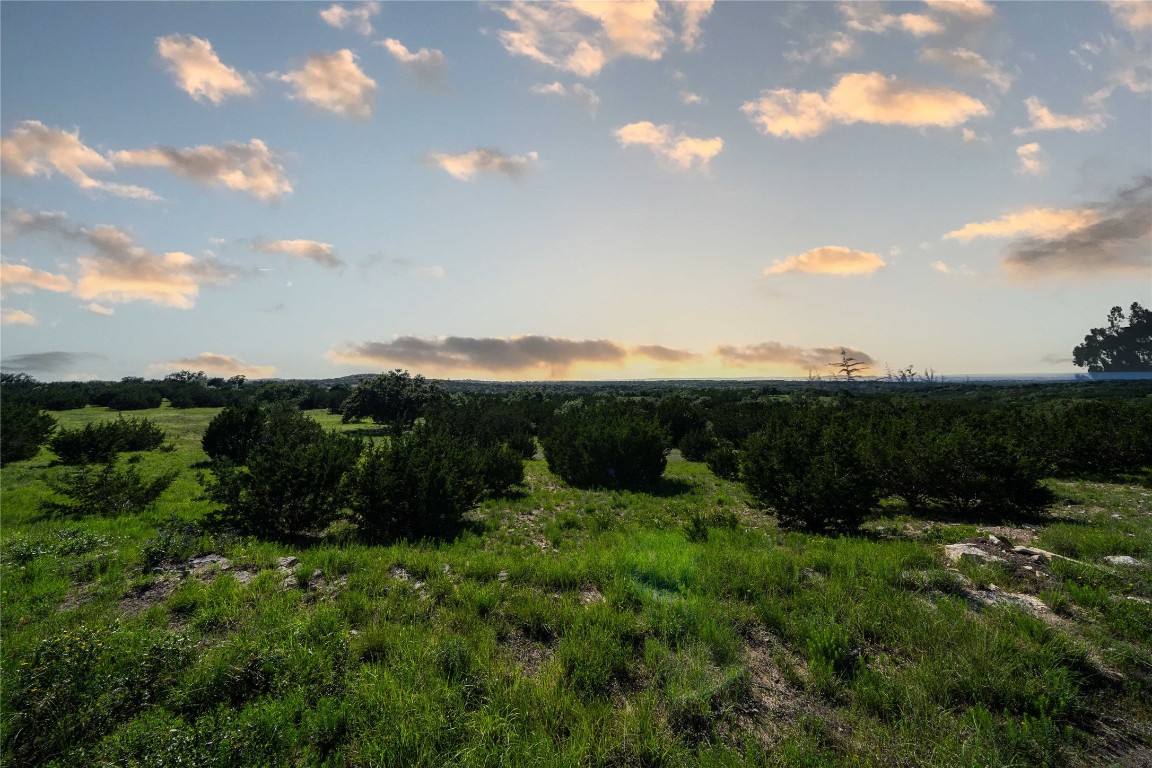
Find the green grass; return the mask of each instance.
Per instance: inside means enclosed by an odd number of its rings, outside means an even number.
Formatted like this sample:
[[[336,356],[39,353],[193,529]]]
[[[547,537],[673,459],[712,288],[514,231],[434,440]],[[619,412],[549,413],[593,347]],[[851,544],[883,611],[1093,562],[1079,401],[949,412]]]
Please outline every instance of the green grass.
[[[308,547],[223,537],[188,526],[210,510],[199,491],[200,436],[214,409],[144,411],[168,432],[174,451],[141,453],[137,465],[146,477],[177,469],[181,475],[151,512],[120,518],[53,519],[37,511],[56,468],[48,451],[0,472],[4,761],[19,765],[276,766],[861,765],[1012,766],[1098,764],[1101,724],[1128,734],[1130,751],[1150,748],[1134,735],[1152,726],[1152,593],[1148,567],[1109,567],[1102,557],[1124,553],[1152,563],[1152,490],[1134,485],[1051,481],[1062,502],[1034,531],[1036,545],[1074,559],[1054,561],[1039,594],[1058,616],[1048,623],[1009,606],[980,610],[963,598],[961,576],[949,570],[940,545],[980,534],[978,526],[913,520],[896,508],[859,536],[831,537],[781,532],[767,514],[754,510],[741,486],[714,477],[703,465],[674,459],[655,494],[583,491],[565,487],[540,460],[528,462],[524,494],[486,502],[473,513],[474,526],[454,541],[365,546],[349,525],[336,525]],[[1002,568],[962,564],[965,577],[1017,591],[1030,585]],[[205,552],[226,556],[231,567],[181,577],[174,565]],[[58,414],[69,427],[115,416],[101,408]],[[365,429],[325,414],[320,419],[333,428]],[[695,517],[709,528],[706,539],[684,528]],[[291,573],[277,568],[277,557],[299,558]]]

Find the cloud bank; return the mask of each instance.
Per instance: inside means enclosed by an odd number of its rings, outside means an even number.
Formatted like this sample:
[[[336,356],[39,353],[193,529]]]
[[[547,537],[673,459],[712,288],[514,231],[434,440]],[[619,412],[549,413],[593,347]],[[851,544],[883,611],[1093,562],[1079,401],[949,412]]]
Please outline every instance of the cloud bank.
[[[179,358],[152,366],[153,369],[170,371],[174,369],[200,371],[218,376],[229,377],[240,375],[250,378],[264,378],[272,376],[276,371],[275,366],[250,364],[237,357],[209,352],[205,352],[193,357]]]
[[[278,159],[260,139],[252,139],[249,143],[227,142],[219,146],[199,146],[179,150],[172,147],[156,146],[149,149],[117,151],[111,155],[118,165],[164,168],[177,175],[205,185],[223,187],[246,193],[266,203],[275,202],[283,195],[291,193],[293,189]]]
[[[151,191],[142,187],[112,183],[91,178],[90,173],[112,173],[115,169],[114,164],[99,152],[84,144],[79,137],[79,131],[69,132],[51,128],[38,121],[28,120],[19,124],[0,140],[0,169],[5,174],[26,178],[38,176],[50,177],[59,174],[69,179],[80,189],[106,192],[121,197],[149,200],[160,199]]]
[[[848,347],[829,347],[805,348],[782,344],[778,342],[767,342],[758,344],[739,346],[719,345],[714,352],[726,365],[737,367],[759,366],[775,364],[783,364],[802,370],[822,370],[831,364],[841,362],[842,351],[860,361],[872,366],[875,361],[871,356],[860,350]]]

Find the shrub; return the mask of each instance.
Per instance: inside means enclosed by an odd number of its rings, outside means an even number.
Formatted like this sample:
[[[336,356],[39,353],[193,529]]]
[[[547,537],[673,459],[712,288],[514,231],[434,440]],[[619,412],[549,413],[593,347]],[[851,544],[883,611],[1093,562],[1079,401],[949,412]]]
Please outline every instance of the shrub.
[[[205,453],[213,460],[225,459],[236,465],[246,464],[251,449],[258,444],[265,430],[266,414],[257,404],[230,406],[225,408],[209,422],[201,442]]]
[[[551,431],[542,442],[550,470],[575,487],[634,488],[651,487],[659,480],[666,466],[668,449],[667,433],[653,417],[646,414],[634,405],[623,401],[603,401],[588,405],[576,404],[559,409]]]
[[[717,476],[721,478],[734,481],[739,479],[740,468],[739,461],[739,453],[731,443],[725,440],[717,441],[716,447],[707,452],[704,458],[709,469]]]
[[[714,435],[706,429],[695,429],[684,434],[679,441],[679,448],[684,459],[691,461],[704,461],[708,453],[716,448],[718,444]]]
[[[110,409],[119,411],[152,409],[160,407],[163,401],[162,394],[155,388],[144,385],[128,385],[117,388],[107,405]]]
[[[131,418],[127,419],[120,418],[114,421],[100,422],[86,425],[81,429],[74,430],[62,429],[51,441],[50,446],[63,464],[79,464],[110,461],[118,452],[149,450],[159,448],[167,436],[156,423],[146,418],[142,419]]]
[[[449,534],[457,528],[463,515],[484,496],[497,494],[524,480],[522,459],[505,444],[495,444],[484,448],[441,427],[421,425],[411,432],[369,449],[349,478],[350,504],[354,517],[368,536],[375,538],[419,538]]]
[[[49,415],[40,411],[39,407],[28,402],[13,401],[6,398],[0,409],[0,463],[5,463],[33,458],[57,426],[56,420]]]
[[[158,498],[172,483],[179,473],[174,471],[164,474],[150,481],[144,481],[136,466],[129,466],[121,471],[113,461],[98,467],[86,467],[72,471],[59,478],[48,481],[52,490],[66,497],[68,501],[46,501],[41,503],[40,509],[52,515],[80,516],[96,514],[106,517],[140,513],[150,508]]]
[[[849,419],[842,414],[824,413],[818,408],[800,408],[779,419],[775,425],[751,436],[745,445],[741,463],[741,477],[749,491],[757,501],[774,509],[782,525],[817,530],[855,527],[876,504],[879,496],[878,481],[865,462],[859,447],[860,438]]]
[[[223,506],[211,515],[214,522],[259,536],[281,536],[316,530],[328,524],[344,507],[345,495],[342,483],[345,473],[354,466],[362,450],[360,439],[324,429],[315,421],[286,406],[271,411],[262,440],[249,450],[247,467],[239,467],[226,460],[214,462],[212,469],[213,478],[205,480],[207,497]]]
[[[398,369],[368,380],[361,381],[340,406],[344,422],[367,417],[380,424],[397,424],[403,427],[410,426],[416,419],[445,398],[443,389],[419,375],[413,377],[407,372]]]
[[[996,511],[1013,513],[1038,511],[1049,505],[1055,496],[1039,482],[1043,475],[1044,464],[1029,456],[1009,439],[986,428],[969,424],[958,424],[940,438],[938,444],[939,458],[942,482],[930,495],[946,507],[959,511],[986,513]]]

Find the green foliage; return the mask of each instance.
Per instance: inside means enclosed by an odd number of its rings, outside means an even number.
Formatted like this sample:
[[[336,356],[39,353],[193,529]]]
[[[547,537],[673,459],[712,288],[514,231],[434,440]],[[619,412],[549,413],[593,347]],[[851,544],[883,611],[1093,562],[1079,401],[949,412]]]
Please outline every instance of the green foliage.
[[[1080,367],[1085,367],[1092,373],[1152,372],[1152,310],[1143,308],[1137,301],[1131,304],[1127,327],[1121,324],[1126,320],[1122,307],[1114,306],[1108,315],[1108,328],[1094,328],[1073,351],[1073,363]]]
[[[249,451],[247,467],[238,467],[226,461],[213,462],[213,478],[205,480],[207,496],[221,507],[212,514],[216,522],[254,535],[274,537],[318,530],[330,523],[345,506],[345,494],[342,481],[346,472],[353,467],[362,449],[362,441],[335,431],[326,431],[314,420],[290,408],[272,409],[262,440]]]
[[[350,504],[354,517],[371,538],[422,538],[448,535],[458,529],[463,515],[485,495],[497,495],[523,481],[523,461],[513,450],[504,444],[480,445],[437,426],[419,426],[412,431],[368,449],[349,478]]]
[[[165,473],[149,481],[144,480],[135,464],[120,470],[114,460],[102,465],[81,467],[48,481],[54,493],[67,497],[67,501],[46,500],[41,503],[40,509],[48,514],[76,517],[91,515],[107,517],[136,514],[147,511],[175,480],[179,473],[175,471]]]
[[[126,419],[121,417],[115,420],[87,424],[81,430],[62,429],[50,440],[50,446],[62,463],[70,465],[110,461],[120,452],[151,450],[161,447],[166,437],[164,430],[148,418],[138,419],[134,417]]]
[[[655,419],[627,401],[602,401],[563,409],[558,412],[551,431],[542,441],[550,470],[573,486],[640,489],[654,486],[663,473],[667,463],[668,443],[667,434]]]
[[[877,504],[880,490],[877,480],[864,460],[861,448],[861,436],[852,421],[840,414],[824,412],[820,407],[797,409],[781,415],[774,425],[750,437],[744,447],[741,458],[741,478],[751,494],[761,504],[772,507],[782,525],[817,530],[855,527]]]
[[[41,556],[48,555],[64,557],[83,554],[108,546],[109,539],[80,528],[60,528],[48,535],[23,537],[7,542],[4,551],[4,556],[7,561],[19,564],[25,564]]]
[[[204,433],[201,443],[206,454],[213,460],[224,459],[234,464],[241,465],[247,463],[249,453],[260,441],[264,433],[267,420],[266,415],[259,405],[253,404],[226,407],[210,421]]]
[[[58,425],[52,416],[41,412],[39,407],[29,402],[12,400],[7,394],[0,405],[0,463],[5,463],[33,458]]]
[[[689,542],[696,543],[706,542],[709,538],[709,530],[707,522],[699,512],[694,512],[684,527],[685,536]]]
[[[441,388],[420,375],[413,377],[406,371],[398,369],[368,380],[361,381],[340,407],[345,422],[363,418],[370,418],[377,423],[409,427],[419,417],[444,400],[445,394]]]
[[[708,429],[695,429],[687,432],[681,437],[678,446],[684,459],[691,461],[705,461],[708,454],[720,445],[714,435]]]
[[[739,453],[730,442],[722,440],[705,455],[705,461],[709,469],[718,477],[728,480],[738,480],[740,471]]]
[[[106,405],[112,410],[121,411],[141,410],[157,408],[162,404],[163,396],[157,388],[140,383],[118,387]]]

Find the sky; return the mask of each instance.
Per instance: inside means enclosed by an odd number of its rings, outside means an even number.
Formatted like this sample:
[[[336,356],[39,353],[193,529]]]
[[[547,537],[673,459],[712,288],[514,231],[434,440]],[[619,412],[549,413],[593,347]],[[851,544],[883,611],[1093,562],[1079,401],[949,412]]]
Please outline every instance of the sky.
[[[944,375],[1072,373],[1071,349],[1117,305],[1152,304],[1152,2],[724,2],[40,3],[0,3],[0,106],[2,209],[0,366],[45,380],[157,377],[182,369],[222,376],[321,378],[402,368],[431,377],[499,380],[788,377],[832,373],[843,353],[870,364],[870,376],[910,366]]]

